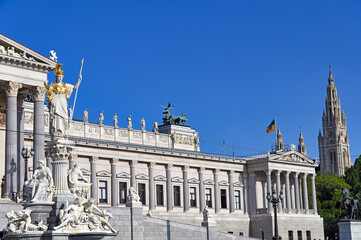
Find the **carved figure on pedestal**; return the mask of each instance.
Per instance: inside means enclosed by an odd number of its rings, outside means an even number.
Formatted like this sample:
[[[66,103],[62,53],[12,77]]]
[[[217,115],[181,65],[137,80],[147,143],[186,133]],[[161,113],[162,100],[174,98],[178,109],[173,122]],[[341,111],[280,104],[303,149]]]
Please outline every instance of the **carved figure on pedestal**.
[[[203,214],[203,222],[207,222],[211,223],[215,222],[212,216],[209,215],[208,206],[209,205],[206,205],[202,212]]]
[[[99,125],[103,125],[104,115],[103,116],[103,111],[102,109],[99,115]]]
[[[159,133],[158,132],[159,129],[158,128],[158,123],[156,119],[153,126],[153,132]]]
[[[135,188],[134,187],[130,187],[128,193],[128,202],[140,202],[140,198]]]
[[[357,220],[358,218],[358,209],[359,199],[358,201],[357,196],[354,196],[356,197],[352,199],[352,208],[351,215],[351,219],[353,219]]]
[[[344,208],[346,209],[346,215],[343,217],[346,219],[358,219],[358,206],[359,202],[357,198],[357,196],[354,198],[350,198],[350,194],[347,188],[343,187],[342,190],[343,197],[339,210],[340,214],[343,207]]]
[[[68,171],[68,185],[70,190],[74,195],[78,197],[82,197],[87,198],[88,196],[89,189],[91,185],[92,184],[87,182],[89,181],[83,175],[79,164],[75,163],[74,167]],[[80,182],[79,179],[81,179],[85,182]]]
[[[52,50],[48,53],[50,53],[50,57],[49,58],[54,61],[57,62],[58,57],[56,56],[56,52],[53,50]]]
[[[141,130],[144,131],[145,131],[145,126],[146,128],[144,117],[143,117],[141,121]]]
[[[60,220],[60,225],[54,227],[54,231],[69,226],[74,228],[82,222],[83,218],[84,216],[85,218],[83,202],[84,204],[84,199],[80,197],[78,197],[77,199],[76,197],[74,204],[71,205],[64,209],[61,209],[60,212],[59,216]]]
[[[107,210],[100,210],[94,203],[94,199],[90,198],[84,204],[84,211],[87,215],[89,223],[88,227],[92,230],[93,229],[101,228],[103,230],[107,231],[111,231],[114,233],[118,232],[111,226],[111,225],[108,221],[109,218],[112,218],[112,214]]]
[[[127,120],[128,124],[128,128],[129,130],[132,129],[132,123],[131,116],[130,114]]]
[[[32,223],[31,222],[31,214],[32,210],[28,208],[15,213],[14,211],[11,211],[6,214],[6,218],[8,219],[8,223],[5,229],[5,231],[10,232],[27,233],[25,232],[32,231],[46,231],[48,227],[44,224],[42,219],[40,217],[37,221],[37,225]]]
[[[89,113],[86,108],[85,108],[83,112],[83,119],[84,123],[88,123],[88,113]]]
[[[118,117],[116,113],[115,113],[113,118],[114,126],[114,127],[118,127]]]
[[[197,151],[199,146],[199,137],[197,134],[194,138],[194,141],[195,151]]]
[[[50,135],[58,137],[64,137],[68,128],[68,111],[67,107],[68,107],[67,101],[70,97],[74,89],[78,88],[80,84],[83,76],[79,73],[78,82],[74,86],[70,84],[64,83],[62,81],[64,76],[64,72],[61,68],[62,64],[57,63],[55,71],[56,81],[52,83],[48,86],[45,85],[47,92],[47,100],[49,104],[51,119],[51,128]]]
[[[34,172],[32,178],[24,183],[25,186],[24,189],[28,197],[30,198],[26,200],[28,201],[35,202],[51,202],[52,200],[52,196],[54,192],[54,185],[52,176],[51,171],[46,165],[45,160],[40,160],[38,161],[39,165],[38,167]]]

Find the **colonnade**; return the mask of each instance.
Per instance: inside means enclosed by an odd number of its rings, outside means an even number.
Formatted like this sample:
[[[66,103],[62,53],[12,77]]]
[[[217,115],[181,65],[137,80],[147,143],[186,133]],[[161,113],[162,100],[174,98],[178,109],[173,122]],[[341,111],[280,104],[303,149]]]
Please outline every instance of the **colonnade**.
[[[302,212],[301,207],[303,205],[304,213],[308,214],[310,212],[309,207],[308,199],[307,176],[310,175],[311,185],[311,189],[313,212],[315,214],[317,214],[317,206],[315,186],[315,174],[302,173],[296,172],[285,171],[275,170],[266,170],[267,192],[271,193],[272,183],[272,172],[274,172],[276,176],[276,191],[279,195],[281,188],[281,174],[283,173],[285,180],[285,188],[283,192],[285,199],[283,203],[281,202],[278,203],[278,212],[296,213],[298,214]],[[291,175],[293,177],[294,191],[291,191],[290,179]],[[272,212],[273,209],[272,204],[268,203],[268,212]],[[287,211],[284,211],[283,206],[286,206]],[[295,203],[293,206],[292,202],[293,197]],[[303,188],[301,189],[300,185],[301,181]],[[294,192],[294,195],[291,193]]]
[[[45,159],[45,155],[44,146],[45,142],[44,133],[44,102],[46,90],[44,87],[34,86],[27,89],[22,89],[23,85],[21,83],[13,82],[5,82],[2,86],[6,94],[6,111],[5,156],[5,187],[3,195],[5,197],[10,197],[11,193],[22,191],[22,186],[24,182],[23,176],[25,171],[21,154],[21,150],[24,145],[24,119],[23,121],[24,102],[27,92],[31,92],[34,100],[34,113],[33,130],[34,134],[33,143],[34,152],[35,154],[33,158],[33,167],[36,168],[39,159]],[[24,93],[19,93],[20,89],[25,90]]]

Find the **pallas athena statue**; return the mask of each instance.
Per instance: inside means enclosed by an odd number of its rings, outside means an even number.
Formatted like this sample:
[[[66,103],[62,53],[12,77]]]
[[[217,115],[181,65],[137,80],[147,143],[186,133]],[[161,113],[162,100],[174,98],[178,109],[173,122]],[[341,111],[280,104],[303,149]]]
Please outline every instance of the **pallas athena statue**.
[[[83,76],[79,74],[78,82],[74,86],[67,83],[63,83],[64,72],[61,68],[62,64],[57,63],[55,70],[55,76],[56,80],[48,86],[45,86],[47,90],[47,100],[49,104],[50,111],[51,117],[51,132],[50,132],[52,136],[60,137],[64,137],[68,128],[68,106],[67,101],[70,97],[73,91],[78,88],[80,84]]]

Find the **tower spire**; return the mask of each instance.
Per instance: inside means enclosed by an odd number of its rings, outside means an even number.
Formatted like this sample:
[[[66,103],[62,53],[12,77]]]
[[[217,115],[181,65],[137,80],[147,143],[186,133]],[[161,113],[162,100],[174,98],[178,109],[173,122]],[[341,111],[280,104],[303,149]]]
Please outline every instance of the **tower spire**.
[[[331,64],[329,64],[329,75],[328,82],[329,80],[329,85],[333,85],[334,83],[334,79],[332,75]]]
[[[299,140],[298,151],[303,154],[306,155],[307,155],[306,150],[306,146],[304,142],[304,138],[303,137],[302,132],[300,132]]]

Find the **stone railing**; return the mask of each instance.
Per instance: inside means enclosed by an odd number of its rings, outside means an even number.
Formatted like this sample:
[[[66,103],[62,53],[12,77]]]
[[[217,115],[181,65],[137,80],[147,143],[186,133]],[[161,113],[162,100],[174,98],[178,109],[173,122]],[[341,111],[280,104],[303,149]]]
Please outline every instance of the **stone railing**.
[[[193,130],[190,132],[182,132],[181,126],[177,126],[172,140],[172,134],[153,132],[143,131],[134,129],[130,129],[85,122],[77,120],[73,120],[70,124],[70,129],[68,133],[69,136],[80,137],[103,140],[113,141],[117,142],[166,148],[171,148],[183,150],[200,151],[198,145],[197,147],[194,141],[195,137],[199,135]],[[33,110],[33,104],[26,101],[24,111],[24,127],[25,131],[33,131],[33,121],[34,117]],[[45,133],[49,133],[50,118],[49,109],[44,105],[44,121]]]

